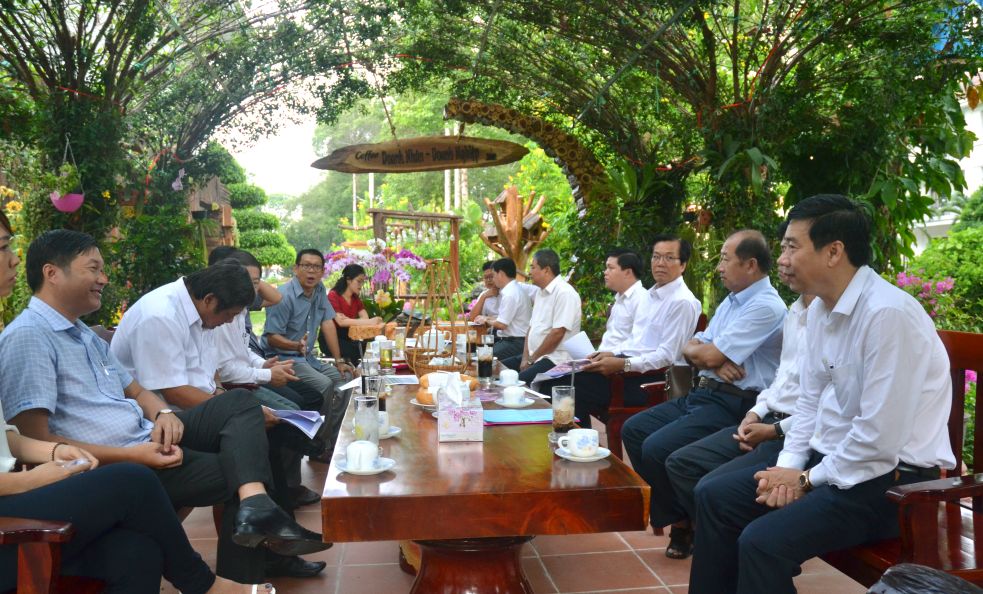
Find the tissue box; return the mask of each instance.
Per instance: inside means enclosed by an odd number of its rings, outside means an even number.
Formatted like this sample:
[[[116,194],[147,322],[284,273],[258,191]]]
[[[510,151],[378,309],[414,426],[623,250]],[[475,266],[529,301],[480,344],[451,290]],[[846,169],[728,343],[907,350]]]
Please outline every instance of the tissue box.
[[[442,442],[465,441],[483,441],[484,426],[483,421],[483,409],[479,400],[475,398],[458,405],[447,399],[440,402],[437,422],[438,426],[438,441]]]

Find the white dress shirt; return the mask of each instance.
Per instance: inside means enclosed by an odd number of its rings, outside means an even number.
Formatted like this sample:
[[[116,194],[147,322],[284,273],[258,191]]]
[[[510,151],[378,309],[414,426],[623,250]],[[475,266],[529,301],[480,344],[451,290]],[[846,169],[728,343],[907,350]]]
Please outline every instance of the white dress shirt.
[[[249,339],[246,328],[246,317],[250,313],[246,310],[242,310],[229,324],[224,324],[206,332],[213,335],[213,352],[212,357],[217,363],[220,381],[238,384],[267,384],[271,379],[271,370],[263,367],[265,360],[249,349]]]
[[[486,297],[482,305],[482,310],[480,315],[493,318],[497,316],[500,310],[501,294],[500,291],[498,295]]]
[[[664,368],[676,363],[685,363],[681,355],[682,349],[695,332],[702,306],[680,276],[676,279],[660,287],[654,286],[648,290],[647,310],[641,315],[632,332],[632,337],[620,353],[628,356],[632,371],[645,372]]]
[[[820,298],[813,302],[808,313],[806,343],[799,363],[802,393],[796,404],[793,424],[778,460],[778,466],[803,469],[812,450],[826,455],[809,473],[814,485],[831,484],[845,489],[888,473],[901,462],[920,467],[955,467],[955,460],[949,444],[947,424],[952,399],[948,357],[933,324],[921,305],[911,296],[880,277],[867,266],[860,267],[831,312]]]
[[[125,312],[114,335],[110,349],[127,371],[146,389],[156,390],[189,385],[210,394],[214,392],[216,386],[214,376],[216,366],[213,359],[212,334],[204,331],[201,319],[186,287],[183,277],[172,283],[164,285],[144,295]]]
[[[601,343],[597,350],[618,353],[622,353],[625,346],[631,338],[635,323],[648,311],[650,298],[640,281],[637,281],[623,293],[616,293],[608,319]]]
[[[750,410],[763,419],[770,412],[777,412],[791,415],[794,411],[796,402],[801,392],[799,378],[798,358],[803,345],[806,330],[807,310],[801,295],[790,307],[783,326],[783,338],[779,366],[772,384],[758,395],[756,403]],[[792,417],[787,417],[781,421],[782,432],[787,433],[792,427]]]
[[[526,292],[522,290],[517,281],[513,279],[504,287],[500,290],[499,299],[499,309],[496,321],[505,324],[506,328],[498,331],[499,337],[525,337],[529,330],[532,311],[532,301]]]
[[[565,332],[560,344],[553,352],[542,355],[538,360],[547,357],[556,365],[571,360],[569,353],[563,348],[562,343],[581,330],[581,300],[574,288],[557,275],[544,289],[539,290],[533,307],[527,342],[528,353],[531,357],[544,341],[549,332],[555,328],[564,328]]]

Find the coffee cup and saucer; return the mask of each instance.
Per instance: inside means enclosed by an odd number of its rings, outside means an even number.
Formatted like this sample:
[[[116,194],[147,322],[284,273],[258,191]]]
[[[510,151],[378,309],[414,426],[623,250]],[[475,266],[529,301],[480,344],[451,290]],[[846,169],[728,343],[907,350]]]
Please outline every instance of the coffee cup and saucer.
[[[594,462],[610,456],[610,450],[599,446],[599,438],[598,433],[595,429],[576,428],[569,431],[564,435],[559,437],[557,442],[558,446],[554,453],[567,460],[578,462]]]
[[[503,395],[493,402],[497,405],[508,408],[523,408],[532,404],[535,399],[525,396],[525,390],[521,387],[513,385],[505,388]]]
[[[525,385],[525,382],[518,379],[518,372],[514,370],[506,369],[501,371],[498,380],[494,382],[495,385],[500,387],[521,386]]]
[[[373,475],[388,471],[395,467],[396,461],[389,458],[381,457],[381,448],[371,441],[360,440],[351,442],[346,449],[346,457],[335,461],[336,467],[343,472],[356,475]]]

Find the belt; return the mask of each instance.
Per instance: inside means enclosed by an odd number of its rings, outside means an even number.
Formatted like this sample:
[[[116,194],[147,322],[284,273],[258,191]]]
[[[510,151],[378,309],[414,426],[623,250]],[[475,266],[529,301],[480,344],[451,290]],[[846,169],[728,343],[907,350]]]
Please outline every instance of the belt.
[[[500,341],[524,341],[526,337],[519,337],[503,336],[499,336],[496,338]]]
[[[941,476],[941,471],[939,467],[920,467],[911,465],[900,461],[896,468],[897,471],[913,474],[920,477],[932,479],[937,479]]]
[[[701,376],[698,383],[698,387],[714,391],[718,391],[744,399],[756,398],[759,392],[752,390],[743,390],[731,384],[717,381],[707,377]]]
[[[242,388],[250,391],[254,391],[260,388],[259,384],[253,383],[229,383],[223,382],[222,387],[226,390],[230,390]]]
[[[789,418],[792,414],[773,411],[769,411],[769,414],[775,419],[780,421]]]

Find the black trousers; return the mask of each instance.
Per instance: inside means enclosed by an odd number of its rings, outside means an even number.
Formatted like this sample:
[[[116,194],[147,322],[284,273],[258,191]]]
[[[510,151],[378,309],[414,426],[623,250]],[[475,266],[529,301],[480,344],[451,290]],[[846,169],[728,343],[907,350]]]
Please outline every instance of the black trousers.
[[[608,377],[596,372],[577,372],[574,378],[575,394],[575,413],[581,427],[591,428],[591,415],[603,420],[610,404],[611,394],[610,388],[611,383]],[[640,386],[645,383],[662,380],[659,376],[641,376],[639,377],[627,377],[624,381],[624,398],[627,406],[640,406],[646,404],[647,396]],[[550,395],[553,386],[569,385],[570,381],[569,375],[540,384],[540,393]]]
[[[543,373],[555,367],[555,363],[547,357],[545,357],[532,364],[524,370],[520,371],[519,376],[520,380],[530,384],[539,373]],[[520,354],[500,361],[503,366],[518,371],[520,370],[522,355]]]
[[[190,506],[196,507],[224,504],[222,524],[218,539],[216,573],[226,578],[245,583],[257,583],[263,578],[265,554],[263,550],[238,546],[231,541],[238,504],[237,490],[241,485],[252,482],[264,483],[272,496],[276,495],[270,463],[270,449],[263,415],[258,402],[248,390],[238,389],[218,395],[195,407],[176,413],[186,428],[180,445],[185,457],[181,466],[156,472],[175,508]]]
[[[777,452],[758,451],[750,453],[756,463],[730,472],[714,473],[698,484],[696,490],[696,536],[689,591],[694,594],[762,593],[777,594],[794,594],[793,577],[800,574],[802,562],[824,553],[898,535],[897,506],[884,495],[893,486],[927,480],[914,473],[893,471],[846,489],[828,485],[819,486],[794,503],[776,510],[755,502],[756,482],[752,475],[776,463]],[[821,461],[822,455],[814,453],[807,465],[810,469]]]
[[[71,541],[62,547],[62,574],[97,578],[107,583],[107,594],[142,594],[159,591],[162,576],[185,594],[203,594],[213,585],[214,576],[206,564],[192,548],[164,490],[152,469],[134,464],[115,464],[79,474],[25,493],[0,497],[0,515],[72,522],[76,532]],[[0,546],[0,592],[15,587],[17,558],[16,545]]]

